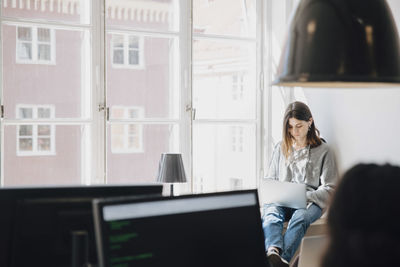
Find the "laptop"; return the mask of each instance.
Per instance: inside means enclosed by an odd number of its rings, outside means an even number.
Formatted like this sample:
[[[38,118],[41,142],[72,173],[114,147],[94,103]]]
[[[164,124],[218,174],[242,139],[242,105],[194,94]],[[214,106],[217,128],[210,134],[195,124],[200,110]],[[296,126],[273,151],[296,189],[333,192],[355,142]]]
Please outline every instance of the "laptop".
[[[317,236],[307,236],[303,238],[300,246],[300,250],[298,267],[320,267],[320,262],[324,252],[327,245],[327,235],[319,235]]]
[[[286,182],[282,182],[277,180],[269,179],[262,179],[260,184],[259,191],[259,198],[261,204],[269,204],[273,203],[277,205],[297,209],[302,208],[306,208],[307,203],[306,192],[306,186],[305,184]]]
[[[93,201],[96,240],[98,251],[100,267],[121,266],[130,266],[163,267],[167,266],[184,267],[217,267],[224,266],[269,267],[265,253],[264,237],[257,194],[256,190],[236,191],[167,197],[154,197],[143,199],[124,197],[125,198],[98,199]]]

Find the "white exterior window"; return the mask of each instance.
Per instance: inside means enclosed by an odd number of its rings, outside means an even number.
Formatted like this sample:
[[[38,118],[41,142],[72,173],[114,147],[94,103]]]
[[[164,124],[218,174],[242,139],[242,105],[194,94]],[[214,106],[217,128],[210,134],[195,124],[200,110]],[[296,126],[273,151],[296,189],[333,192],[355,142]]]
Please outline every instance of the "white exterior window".
[[[123,34],[113,34],[111,43],[112,47],[112,66],[116,68],[140,68],[138,69],[144,68],[143,43],[143,37],[133,35]]]
[[[130,123],[116,123],[111,126],[111,153],[143,153],[143,125],[135,123],[128,122]],[[134,107],[114,106],[111,110],[111,116],[113,120],[126,119],[134,119],[143,118],[143,108],[139,107]]]
[[[17,156],[32,156],[55,155],[55,126],[48,123],[36,123],[34,124],[25,124],[17,126]],[[50,105],[17,105],[17,118],[23,120],[48,120],[54,118],[54,106]]]
[[[245,88],[244,81],[244,75],[239,73],[231,76],[232,78],[232,99],[235,100],[243,100],[244,86]]]
[[[239,126],[232,126],[231,129],[232,152],[243,152],[243,128]]]
[[[55,37],[54,30],[49,28],[40,27],[32,26],[16,26],[17,34],[16,47],[16,59],[17,63],[25,63],[48,64],[55,64]]]

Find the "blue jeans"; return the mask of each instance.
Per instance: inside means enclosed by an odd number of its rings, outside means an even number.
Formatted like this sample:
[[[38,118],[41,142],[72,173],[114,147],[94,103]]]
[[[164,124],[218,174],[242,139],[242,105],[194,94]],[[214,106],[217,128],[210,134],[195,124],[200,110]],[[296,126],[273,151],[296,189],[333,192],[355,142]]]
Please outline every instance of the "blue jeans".
[[[263,208],[263,214],[262,218],[266,249],[272,246],[280,249],[282,258],[290,262],[309,226],[312,223],[322,216],[322,211],[320,207],[314,203],[306,209],[296,209],[279,206],[272,204],[265,204]],[[282,235],[283,228],[283,224],[285,221],[289,221],[286,232]]]

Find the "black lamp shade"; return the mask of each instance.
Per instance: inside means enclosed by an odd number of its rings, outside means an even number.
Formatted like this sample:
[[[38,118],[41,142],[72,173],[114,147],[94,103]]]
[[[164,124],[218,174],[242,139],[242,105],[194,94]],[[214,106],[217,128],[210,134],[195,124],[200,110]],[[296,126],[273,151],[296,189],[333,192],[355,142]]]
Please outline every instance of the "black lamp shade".
[[[385,85],[390,86],[399,86],[400,80],[400,50],[398,32],[390,9],[385,0],[302,0],[299,4],[295,13],[292,18],[278,69],[277,77],[273,84],[285,86],[322,87],[373,87]]]
[[[177,153],[162,153],[161,156],[157,178],[157,182],[170,183],[186,183],[186,177],[183,163],[181,154]]]

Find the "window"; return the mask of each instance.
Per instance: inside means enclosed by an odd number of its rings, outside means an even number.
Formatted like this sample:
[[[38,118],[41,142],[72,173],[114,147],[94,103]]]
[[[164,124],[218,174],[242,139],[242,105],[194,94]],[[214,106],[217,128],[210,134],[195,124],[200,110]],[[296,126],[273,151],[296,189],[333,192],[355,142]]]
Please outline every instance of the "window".
[[[17,63],[28,63],[51,64],[55,64],[55,57],[54,32],[52,29],[48,28],[32,26],[17,26],[17,47],[16,52]]]
[[[144,68],[143,48],[144,50],[143,42],[143,38],[137,36],[125,34],[112,34],[112,59],[113,67]]]
[[[253,0],[245,1],[235,0],[231,1],[219,0],[211,1],[193,0],[193,29],[203,29],[193,33],[192,47],[193,61],[193,105],[196,111],[193,123],[193,179],[195,189],[200,188],[205,192],[229,190],[233,188],[255,188],[257,180],[257,159],[260,152],[256,142],[259,113],[257,102],[259,91],[257,87],[257,73],[262,67],[257,61],[256,26],[257,6],[261,1]],[[200,187],[197,183],[204,183]]]
[[[262,136],[268,116],[262,116],[263,103],[280,104],[281,90],[271,90],[273,101],[265,101],[268,95],[269,71],[276,67],[281,39],[278,34],[283,34],[286,29],[260,25],[270,20],[278,21],[280,26],[289,12],[274,12],[268,7],[283,6],[294,1],[230,0],[99,0],[18,1],[14,0],[2,0],[0,13],[1,39],[0,93],[4,111],[0,123],[2,129],[0,186],[48,184],[154,183],[161,152],[182,152],[189,183],[176,187],[197,193],[243,188],[255,188],[269,153],[262,154],[264,140],[270,141],[268,136]],[[267,44],[266,36],[271,28],[274,35]],[[268,53],[274,53],[271,61]]]
[[[34,124],[22,124],[17,127],[17,156],[32,156],[55,155],[55,126],[47,123],[36,123]],[[18,105],[17,106],[17,118],[23,120],[46,120],[54,118],[54,106]]]
[[[244,75],[242,74],[236,74],[231,77],[232,79],[232,99],[235,100],[243,100],[244,90],[244,85],[245,87],[244,80]]]
[[[243,128],[239,126],[232,126],[231,129],[232,150],[232,152],[243,152]]]
[[[143,152],[143,126],[138,124],[128,123],[122,123],[118,124],[111,125],[111,149],[112,153],[136,153]],[[121,119],[132,119],[143,118],[143,108],[139,107],[127,107],[113,106],[111,114],[112,119],[116,120]]]

